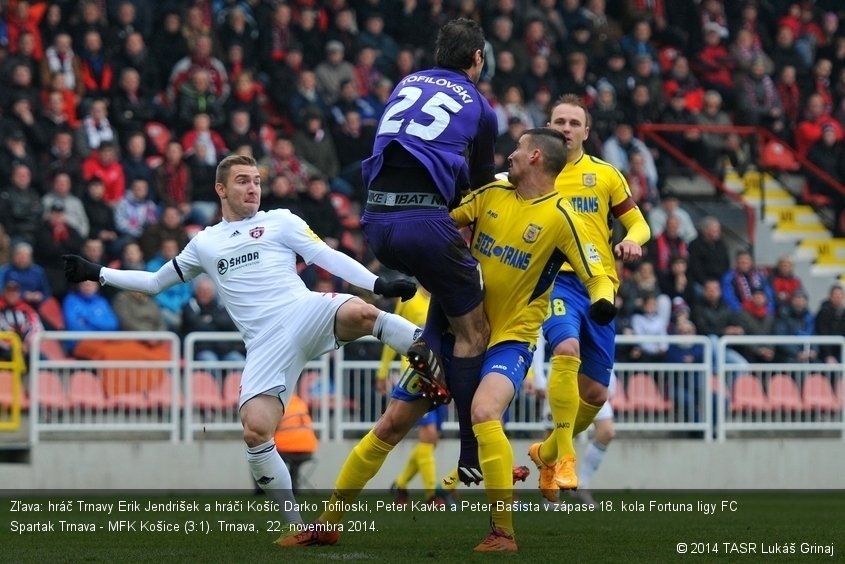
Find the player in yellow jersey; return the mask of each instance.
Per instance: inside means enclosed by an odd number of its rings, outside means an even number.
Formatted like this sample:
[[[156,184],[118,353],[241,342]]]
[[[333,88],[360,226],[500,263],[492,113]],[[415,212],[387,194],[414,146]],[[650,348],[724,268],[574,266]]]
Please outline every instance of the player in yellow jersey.
[[[443,403],[427,412],[417,423],[418,442],[410,454],[406,465],[394,482],[396,501],[403,504],[408,502],[407,485],[418,472],[422,481],[425,498],[429,501],[434,501],[436,478],[435,448],[438,442],[440,429],[447,412],[447,406]],[[398,302],[394,313],[406,319],[420,327],[424,326],[430,302],[430,293],[419,286],[414,297],[405,302]],[[382,394],[389,393],[388,379],[391,364],[399,353],[385,345],[382,352],[381,362],[376,374],[377,391]],[[401,360],[401,373],[405,372],[409,365],[405,357],[400,354]]]
[[[549,316],[543,326],[544,334],[552,349],[547,391],[555,429],[544,442],[531,445],[529,455],[540,471],[540,489],[547,499],[555,501],[559,489],[573,490],[578,488],[573,437],[588,427],[608,397],[608,385],[613,366],[615,343],[615,325],[597,325],[586,315],[589,305],[587,290],[574,274],[570,264],[565,264],[556,278],[551,297]],[[596,242],[596,253],[606,274],[613,280],[614,289],[618,289],[619,282],[616,272],[615,257],[631,262],[642,257],[642,247],[650,238],[649,226],[632,197],[624,176],[613,166],[584,152],[583,144],[590,132],[590,116],[582,100],[574,95],[565,95],[553,106],[549,126],[565,135],[567,148],[567,161],[555,182],[556,191],[569,203],[583,226],[582,237]],[[627,230],[625,238],[615,246],[611,247],[613,218],[618,218]]]
[[[511,512],[513,452],[502,428],[501,416],[517,391],[531,362],[532,351],[548,307],[548,298],[554,279],[564,260],[568,260],[589,291],[591,316],[599,323],[609,324],[615,315],[613,282],[601,266],[594,242],[581,238],[582,226],[569,205],[554,189],[554,179],[566,162],[565,138],[547,127],[525,131],[509,161],[512,184],[505,182],[491,183],[468,195],[451,214],[459,226],[475,225],[470,249],[480,264],[485,283],[484,310],[490,322],[491,334],[488,350],[484,357],[481,381],[473,399],[471,413],[474,433],[479,443],[478,453],[488,498],[493,505],[492,530],[475,551],[516,551]],[[354,499],[379,469],[387,455],[432,403],[421,395],[419,378],[410,373],[393,391],[393,399],[373,430],[354,447],[341,469],[329,507],[340,508]],[[328,526],[342,521],[343,511],[337,509],[324,511],[313,530],[290,536],[280,541],[280,546],[302,546],[336,543],[339,535]]]

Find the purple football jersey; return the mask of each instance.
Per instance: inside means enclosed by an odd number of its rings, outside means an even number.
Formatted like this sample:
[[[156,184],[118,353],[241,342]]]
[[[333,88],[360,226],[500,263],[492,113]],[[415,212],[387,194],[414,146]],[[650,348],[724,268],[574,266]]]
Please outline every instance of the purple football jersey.
[[[497,118],[488,102],[464,72],[436,67],[432,69],[412,73],[401,80],[392,93],[379,124],[372,157],[364,161],[362,166],[365,185],[369,187],[385,164],[385,150],[394,142],[399,144],[430,173],[439,191],[447,202],[457,202],[463,189],[479,186],[493,180],[495,139],[497,134]]]

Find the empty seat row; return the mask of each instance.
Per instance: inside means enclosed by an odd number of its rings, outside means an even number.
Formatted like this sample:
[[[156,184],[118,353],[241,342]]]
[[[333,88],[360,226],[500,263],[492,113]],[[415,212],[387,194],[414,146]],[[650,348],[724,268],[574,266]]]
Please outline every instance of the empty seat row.
[[[843,379],[838,379],[836,392],[833,388],[828,377],[820,374],[810,374],[804,380],[800,388],[795,380],[786,374],[774,374],[768,381],[768,386],[764,388],[763,381],[759,376],[744,374],[737,377],[734,383],[731,398],[731,409],[733,413],[750,411],[763,412],[773,411],[838,412],[843,408]]]
[[[93,411],[118,410],[155,410],[171,408],[173,401],[173,383],[170,375],[166,373],[156,386],[144,392],[135,392],[107,395],[100,377],[93,372],[80,370],[69,374],[66,388],[58,374],[48,371],[41,371],[38,375],[38,391],[40,408],[50,411],[79,409]],[[241,372],[230,372],[224,379],[222,389],[213,375],[207,372],[199,371],[192,374],[193,408],[205,410],[228,409],[237,408],[240,390]],[[7,408],[12,405],[13,397],[12,383],[13,375],[9,372],[0,372],[0,408]],[[24,391],[20,407],[25,410],[29,408],[29,395]],[[184,407],[184,399],[179,395],[179,406]]]

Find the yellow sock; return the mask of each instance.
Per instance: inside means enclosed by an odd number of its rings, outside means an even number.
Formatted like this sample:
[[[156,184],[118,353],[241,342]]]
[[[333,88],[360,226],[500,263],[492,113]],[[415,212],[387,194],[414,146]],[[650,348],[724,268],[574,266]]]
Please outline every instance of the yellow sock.
[[[493,505],[491,519],[493,526],[511,535],[513,534],[513,525],[512,512],[504,508],[513,503],[513,486],[512,481],[513,453],[512,448],[504,432],[501,421],[487,421],[473,425],[473,431],[478,441],[479,461],[484,479],[485,489],[488,501]]]
[[[397,477],[395,481],[397,488],[406,489],[408,484],[418,472],[418,449],[421,443],[418,443],[411,452],[404,468]]]
[[[554,355],[551,360],[548,381],[548,397],[553,420],[555,424],[554,432],[542,443],[539,451],[540,457],[544,462],[551,463],[566,455],[575,455],[575,450],[573,440],[576,417],[579,410],[578,371],[581,363],[579,358],[565,355]]]
[[[330,500],[330,508],[324,511],[317,521],[325,523],[340,523],[344,515],[341,505],[338,501],[347,502],[353,501],[371,478],[377,473],[393,446],[379,439],[372,430],[364,436],[348,455],[341,469],[336,481],[335,488]]]
[[[455,467],[445,476],[441,480],[441,487],[446,493],[451,492],[458,488],[459,482],[457,467]]]
[[[416,452],[416,461],[420,477],[422,482],[425,500],[432,497],[435,491],[436,473],[435,444],[419,442],[415,450]]]
[[[594,405],[586,402],[582,399],[580,399],[577,416],[575,420],[573,435],[577,435],[588,428],[592,423],[595,417],[601,409],[602,405]]]

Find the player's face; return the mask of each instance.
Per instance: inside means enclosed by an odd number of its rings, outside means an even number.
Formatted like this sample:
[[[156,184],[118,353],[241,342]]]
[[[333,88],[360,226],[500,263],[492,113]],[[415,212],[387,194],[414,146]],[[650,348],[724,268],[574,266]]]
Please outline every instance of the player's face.
[[[519,140],[515,149],[508,157],[508,181],[517,186],[518,186],[528,170],[530,157],[532,152],[528,142],[528,136],[523,135]]]
[[[583,149],[583,143],[588,138],[589,132],[589,128],[586,123],[586,113],[581,107],[570,104],[558,104],[553,108],[548,126],[562,133],[566,139],[567,151],[570,156],[579,155]]]
[[[221,199],[221,204],[225,213],[224,218],[228,221],[234,221],[251,217],[257,212],[260,204],[261,189],[260,182],[260,175],[256,166],[242,165],[235,165],[230,168],[228,181],[225,185],[218,183],[215,187],[217,192]]]

